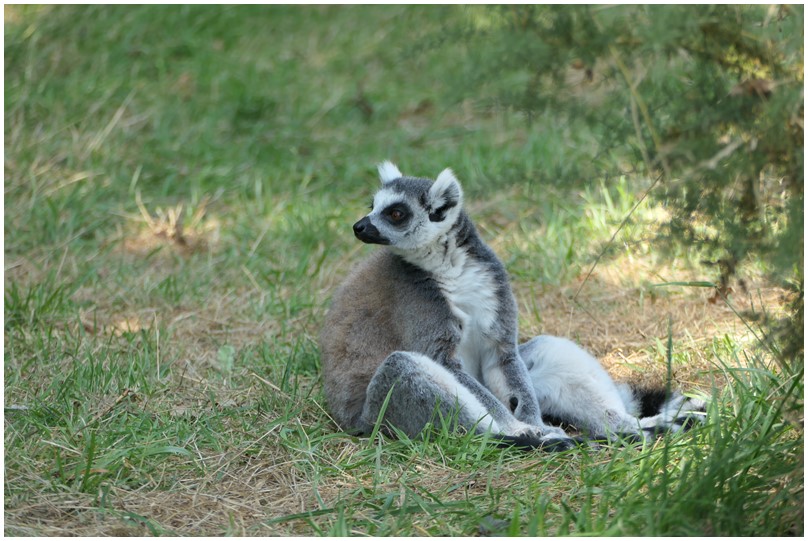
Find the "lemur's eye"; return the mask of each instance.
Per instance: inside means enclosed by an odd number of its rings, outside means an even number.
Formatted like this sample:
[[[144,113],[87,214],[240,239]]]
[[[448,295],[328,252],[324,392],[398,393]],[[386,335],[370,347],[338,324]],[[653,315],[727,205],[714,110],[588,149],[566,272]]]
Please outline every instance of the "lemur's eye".
[[[393,204],[385,209],[383,212],[383,216],[393,225],[400,225],[406,223],[410,215],[409,210],[406,205],[400,204]]]

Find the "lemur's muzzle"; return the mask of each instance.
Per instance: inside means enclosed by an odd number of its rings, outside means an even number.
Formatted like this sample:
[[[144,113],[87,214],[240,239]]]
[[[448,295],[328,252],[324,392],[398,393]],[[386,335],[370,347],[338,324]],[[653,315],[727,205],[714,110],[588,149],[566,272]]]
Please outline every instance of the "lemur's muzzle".
[[[377,227],[372,224],[368,216],[366,216],[353,225],[354,234],[362,242],[374,244],[389,244],[389,240],[381,235]]]

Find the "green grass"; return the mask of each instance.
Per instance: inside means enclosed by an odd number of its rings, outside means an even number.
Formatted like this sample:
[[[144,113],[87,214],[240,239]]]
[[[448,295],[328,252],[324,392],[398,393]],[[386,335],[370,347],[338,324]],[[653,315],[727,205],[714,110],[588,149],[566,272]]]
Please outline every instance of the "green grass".
[[[443,7],[26,7],[5,8],[5,281],[4,285],[5,533],[9,535],[477,535],[774,535],[803,533],[802,371],[773,366],[772,357],[731,310],[707,305],[699,288],[650,287],[663,282],[700,279],[696,256],[683,249],[675,263],[660,258],[649,241],[655,210],[641,205],[613,241],[612,236],[650,183],[647,179],[606,174],[609,156],[592,161],[600,134],[551,114],[528,126],[517,113],[489,110],[461,89],[474,57],[448,37],[465,12]],[[437,431],[428,441],[353,438],[336,431],[322,400],[316,337],[332,291],[353,263],[373,249],[355,243],[349,227],[363,212],[377,184],[373,165],[389,157],[408,173],[430,177],[450,165],[465,185],[470,211],[511,272],[522,312],[522,330],[567,333],[619,367],[653,375],[663,372],[671,355],[675,378],[716,396],[707,426],[640,448],[579,449],[560,455],[497,450],[480,438]],[[779,311],[778,293],[754,272],[754,303],[740,295],[731,301],[757,311]],[[676,313],[672,356],[665,346],[670,312]],[[582,288],[581,283],[601,252],[604,256]]]

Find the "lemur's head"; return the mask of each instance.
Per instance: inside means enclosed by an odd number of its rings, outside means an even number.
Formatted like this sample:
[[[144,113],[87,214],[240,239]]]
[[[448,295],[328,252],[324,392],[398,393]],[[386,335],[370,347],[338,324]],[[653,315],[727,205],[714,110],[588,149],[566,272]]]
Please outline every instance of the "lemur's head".
[[[356,237],[366,243],[389,245],[401,250],[411,250],[426,246],[448,231],[457,220],[461,212],[463,195],[460,184],[450,169],[443,170],[434,182],[428,179],[405,177],[393,163],[386,161],[378,166],[382,187],[375,195],[370,213],[352,226]]]

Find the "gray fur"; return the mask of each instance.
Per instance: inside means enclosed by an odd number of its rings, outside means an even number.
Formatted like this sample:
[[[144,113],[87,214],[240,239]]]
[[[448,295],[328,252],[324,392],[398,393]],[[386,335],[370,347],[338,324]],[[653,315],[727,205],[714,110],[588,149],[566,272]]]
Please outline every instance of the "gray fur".
[[[569,342],[560,345],[553,337],[541,337],[518,347],[517,309],[506,270],[493,252],[482,240],[462,207],[463,191],[450,169],[445,170],[433,181],[401,175],[393,164],[386,162],[379,167],[383,185],[375,197],[372,211],[353,226],[356,236],[363,241],[384,246],[356,268],[335,293],[320,338],[325,396],[334,419],[345,431],[368,433],[381,415],[386,426],[394,426],[413,438],[438,415],[466,430],[489,431],[503,438],[519,438],[538,448],[552,441],[555,448],[569,447],[574,442],[559,428],[546,425],[541,416],[544,409],[592,434],[639,433],[649,429],[629,413],[619,389],[593,358]],[[678,412],[648,426],[673,425]],[[592,377],[572,378],[576,367],[588,370]],[[591,383],[580,388],[575,387],[582,381]]]

